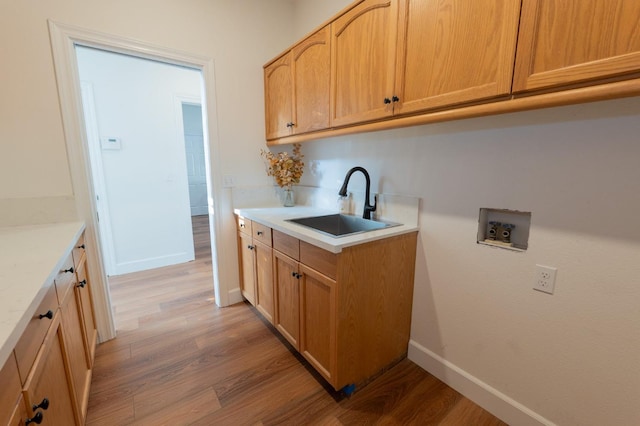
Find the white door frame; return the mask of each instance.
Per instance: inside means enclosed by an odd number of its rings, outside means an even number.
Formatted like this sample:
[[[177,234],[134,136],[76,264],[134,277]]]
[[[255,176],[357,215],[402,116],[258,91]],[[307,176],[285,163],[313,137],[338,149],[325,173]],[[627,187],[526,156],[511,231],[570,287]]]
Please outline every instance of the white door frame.
[[[216,303],[220,306],[226,306],[230,303],[228,291],[220,291],[218,247],[222,247],[222,221],[219,214],[213,214],[221,204],[222,180],[219,164],[220,152],[216,117],[214,64],[213,59],[161,47],[122,37],[106,34],[48,20],[49,28],[69,163],[77,214],[86,223],[86,237],[88,244],[87,256],[92,269],[91,276],[98,333],[102,342],[116,336],[106,275],[103,267],[99,231],[96,225],[96,210],[95,195],[91,182],[91,166],[88,154],[75,45],[81,45],[201,70],[203,80],[202,109],[207,120],[203,127],[206,144],[210,151],[208,170],[211,186],[209,190],[209,211],[212,240],[213,285]]]
[[[103,265],[107,274],[115,270],[114,260],[115,258],[115,253],[112,235],[110,212],[108,208],[106,208],[109,204],[104,175],[97,120],[93,89],[93,85],[89,82],[81,81],[81,93],[83,104],[83,117],[85,121],[85,131],[87,138],[87,144],[85,145],[89,157],[91,178],[93,183],[92,188],[97,195],[93,199],[96,205],[96,224],[100,238],[101,249]]]

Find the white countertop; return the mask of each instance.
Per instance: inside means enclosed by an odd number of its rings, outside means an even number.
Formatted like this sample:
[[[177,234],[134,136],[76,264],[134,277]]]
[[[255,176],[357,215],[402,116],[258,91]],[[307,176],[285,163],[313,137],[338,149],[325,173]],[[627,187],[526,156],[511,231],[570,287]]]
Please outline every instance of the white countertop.
[[[85,228],[82,222],[67,223],[0,228],[0,369],[9,357],[15,345],[28,324],[60,269],[66,257]]]
[[[340,253],[343,248],[419,230],[417,224],[404,224],[397,226],[340,237],[333,237],[298,224],[285,221],[289,219],[308,217],[336,213],[336,211],[325,210],[307,206],[297,206],[293,207],[255,208],[246,208],[234,209],[235,213],[246,218],[285,233],[313,245],[334,253]]]

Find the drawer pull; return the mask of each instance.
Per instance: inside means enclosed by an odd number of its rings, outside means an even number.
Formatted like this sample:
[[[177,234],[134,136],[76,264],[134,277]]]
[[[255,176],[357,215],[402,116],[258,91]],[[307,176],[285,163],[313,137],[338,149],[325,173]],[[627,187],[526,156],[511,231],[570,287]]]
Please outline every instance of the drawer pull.
[[[248,245],[247,248],[251,250],[252,250],[256,247],[252,245]]]
[[[263,231],[257,231],[257,235],[259,236],[263,235]]]
[[[84,288],[87,283],[86,279],[81,281],[80,281],[76,287],[83,288]]]
[[[299,279],[301,278],[301,274],[300,274],[296,272],[292,272],[292,277],[297,278],[295,279]]]
[[[76,247],[79,249],[85,249],[85,244],[81,244],[82,245]]]
[[[53,312],[50,310],[48,310],[45,314],[41,314],[39,315],[39,319],[48,318],[48,319],[52,319],[53,317]]]
[[[42,408],[43,410],[47,410],[49,407],[49,400],[46,398],[44,398],[40,404],[32,406],[32,411],[36,411],[37,409]]]
[[[72,266],[71,268],[62,270],[61,272],[66,273],[74,273],[74,269]]]
[[[41,424],[43,420],[43,416],[42,412],[37,412],[34,417],[26,419],[25,421],[25,425],[28,425],[32,423],[39,424]]]
[[[240,226],[240,228],[245,228],[245,224],[243,223],[241,223]]]

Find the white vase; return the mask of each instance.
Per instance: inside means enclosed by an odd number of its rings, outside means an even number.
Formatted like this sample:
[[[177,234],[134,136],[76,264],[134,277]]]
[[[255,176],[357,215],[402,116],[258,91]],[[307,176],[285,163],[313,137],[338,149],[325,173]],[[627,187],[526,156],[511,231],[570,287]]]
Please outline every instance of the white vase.
[[[285,188],[283,192],[283,206],[288,207],[292,207],[295,205],[294,198],[294,193],[292,189]]]

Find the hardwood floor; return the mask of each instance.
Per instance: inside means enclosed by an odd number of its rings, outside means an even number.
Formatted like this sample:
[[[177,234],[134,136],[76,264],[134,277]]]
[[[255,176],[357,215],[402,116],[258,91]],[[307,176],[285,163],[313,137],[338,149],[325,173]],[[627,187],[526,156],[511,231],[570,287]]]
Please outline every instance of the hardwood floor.
[[[86,425],[93,425],[345,425],[375,424],[384,425],[501,425],[505,424],[408,360],[403,361],[348,398],[330,390],[322,380],[299,356],[288,349],[276,332],[265,324],[252,306],[243,303],[225,308],[219,308],[214,304],[207,216],[194,218],[196,261],[188,263],[109,279],[118,332],[117,338],[97,347]]]

